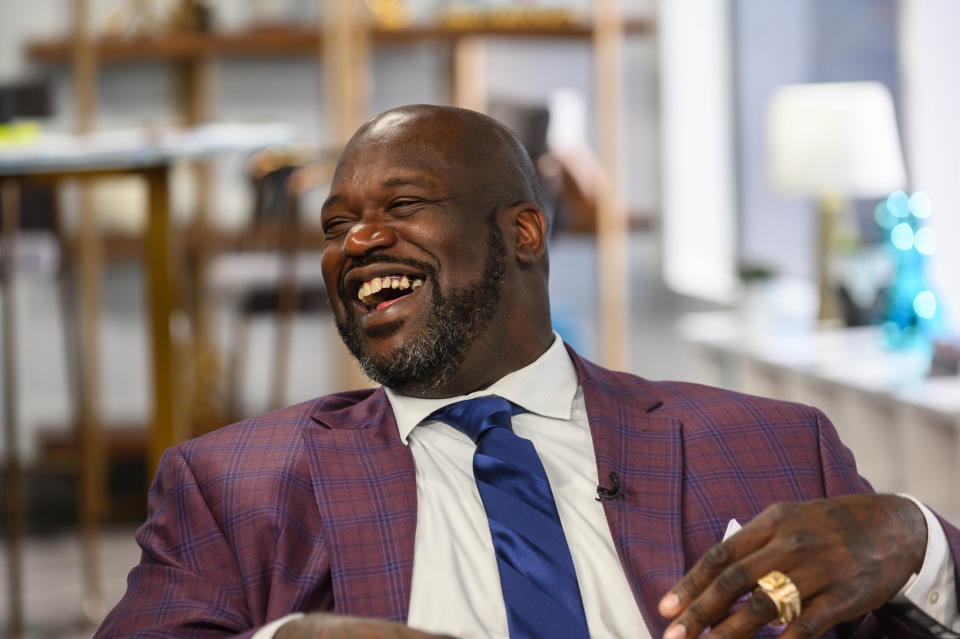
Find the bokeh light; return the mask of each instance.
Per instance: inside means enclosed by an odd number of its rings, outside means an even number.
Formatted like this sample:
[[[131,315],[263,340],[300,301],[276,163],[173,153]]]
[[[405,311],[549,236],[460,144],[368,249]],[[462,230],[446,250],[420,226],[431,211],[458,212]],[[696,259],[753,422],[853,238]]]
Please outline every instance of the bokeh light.
[[[935,314],[937,306],[935,295],[930,290],[924,290],[917,294],[913,301],[913,306],[914,310],[918,316],[924,319],[931,319]]]
[[[914,239],[914,244],[919,252],[925,255],[931,255],[934,253],[936,246],[936,237],[934,231],[929,227],[920,228],[915,234]]]
[[[901,222],[894,227],[891,231],[891,243],[897,248],[904,251],[909,250],[913,247],[914,241],[914,232],[909,223]]]
[[[919,219],[925,219],[930,216],[931,206],[931,201],[929,195],[923,191],[917,191],[910,196],[908,200],[908,207],[910,212]]]
[[[886,204],[891,214],[898,218],[905,218],[910,214],[909,205],[909,199],[906,193],[901,189],[890,194],[886,200]]]
[[[886,200],[882,200],[877,205],[874,212],[874,219],[879,226],[885,230],[890,230],[897,223],[898,218],[892,214]]]

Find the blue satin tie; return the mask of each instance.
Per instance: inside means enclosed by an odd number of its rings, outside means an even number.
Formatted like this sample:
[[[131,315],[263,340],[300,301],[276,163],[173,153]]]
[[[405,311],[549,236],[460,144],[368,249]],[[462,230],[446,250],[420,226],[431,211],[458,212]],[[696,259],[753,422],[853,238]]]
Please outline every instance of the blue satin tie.
[[[558,638],[588,638],[589,634],[575,571],[546,474],[532,442],[516,435],[511,428],[511,416],[525,411],[502,397],[487,396],[451,404],[435,412],[430,418],[440,420],[467,434],[477,445],[473,461],[474,476],[488,519],[498,565],[511,639]]]

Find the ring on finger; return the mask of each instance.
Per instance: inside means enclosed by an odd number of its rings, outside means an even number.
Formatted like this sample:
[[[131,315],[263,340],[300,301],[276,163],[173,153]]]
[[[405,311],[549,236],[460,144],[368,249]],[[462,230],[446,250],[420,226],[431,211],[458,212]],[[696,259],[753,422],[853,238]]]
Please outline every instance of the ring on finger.
[[[801,600],[799,592],[795,584],[787,575],[780,571],[774,570],[761,577],[757,582],[758,586],[755,590],[755,596],[761,593],[769,598],[776,606],[778,617],[776,624],[789,624],[801,614]]]

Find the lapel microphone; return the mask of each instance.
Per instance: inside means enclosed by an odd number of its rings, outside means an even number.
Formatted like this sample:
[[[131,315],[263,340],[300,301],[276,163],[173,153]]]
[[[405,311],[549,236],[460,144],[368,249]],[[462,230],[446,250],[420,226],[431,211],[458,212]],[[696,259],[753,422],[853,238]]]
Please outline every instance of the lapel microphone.
[[[613,485],[612,489],[606,488],[598,484],[596,501],[616,499],[625,499],[625,496],[621,489],[619,478],[615,471],[611,471],[609,475]]]

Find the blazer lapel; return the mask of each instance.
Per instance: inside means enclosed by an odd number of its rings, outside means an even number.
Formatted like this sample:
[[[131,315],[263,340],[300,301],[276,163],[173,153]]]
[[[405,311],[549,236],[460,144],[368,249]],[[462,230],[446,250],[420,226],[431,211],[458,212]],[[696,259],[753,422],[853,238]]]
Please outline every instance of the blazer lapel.
[[[413,460],[408,448],[399,437],[394,416],[385,393],[381,387],[362,400],[339,409],[319,411],[312,416],[317,426],[304,431],[316,501],[329,547],[335,610],[340,613],[405,621],[409,607],[416,525],[416,481]]]
[[[604,499],[603,506],[616,548],[641,612],[653,636],[659,636],[668,624],[657,611],[657,602],[684,573],[684,565],[681,526],[682,456],[682,429],[679,420],[657,417],[655,411],[662,403],[655,384],[602,369],[582,359],[571,351],[584,393],[601,485],[610,486],[610,472],[617,472],[625,499]]]

